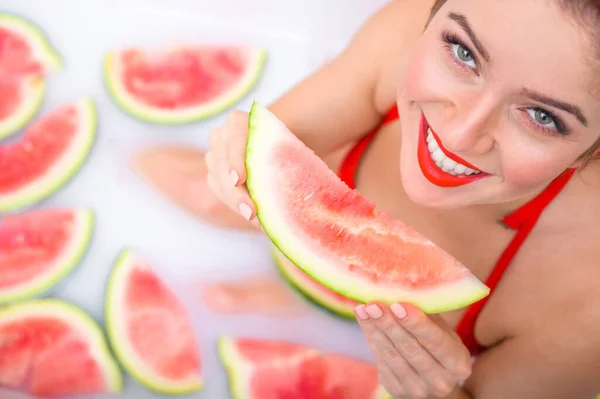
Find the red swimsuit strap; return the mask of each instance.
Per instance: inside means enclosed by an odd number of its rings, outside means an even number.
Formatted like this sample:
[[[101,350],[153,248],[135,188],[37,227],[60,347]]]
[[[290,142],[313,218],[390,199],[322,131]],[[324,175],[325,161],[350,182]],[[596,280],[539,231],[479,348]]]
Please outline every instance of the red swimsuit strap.
[[[514,257],[525,240],[533,229],[540,216],[549,203],[557,196],[566,185],[575,172],[575,169],[567,169],[547,186],[544,191],[532,200],[504,218],[504,223],[511,228],[517,230],[515,235],[507,247],[503,252],[496,265],[486,280],[486,284],[490,289],[490,294],[481,300],[470,305],[467,309],[457,326],[456,331],[473,356],[482,352],[485,348],[478,343],[474,335],[474,329],[477,318],[479,314],[491,296]]]
[[[345,182],[350,189],[355,189],[355,178],[358,167],[362,158],[370,143],[381,127],[387,123],[395,120],[399,118],[399,113],[397,107],[393,106],[387,114],[381,124],[360,139],[352,149],[348,153],[341,164],[338,174],[341,180]]]

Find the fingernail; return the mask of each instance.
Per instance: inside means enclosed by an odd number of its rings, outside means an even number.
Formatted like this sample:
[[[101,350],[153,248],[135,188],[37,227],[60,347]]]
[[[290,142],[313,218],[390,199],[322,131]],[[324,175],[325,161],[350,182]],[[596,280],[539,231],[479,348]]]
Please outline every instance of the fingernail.
[[[367,320],[369,317],[365,310],[365,306],[364,305],[360,305],[355,308],[355,311],[358,317],[363,320]]]
[[[398,319],[403,319],[405,316],[406,318],[407,313],[406,309],[401,305],[396,303],[391,305],[390,308],[392,312]]]
[[[237,184],[239,180],[239,176],[236,170],[231,170],[230,175],[231,181],[234,186],[237,185]]]
[[[245,219],[249,221],[252,214],[252,210],[251,209],[247,204],[243,203],[242,202],[239,206],[239,212]]]
[[[378,305],[373,304],[368,306],[365,310],[368,315],[372,318],[374,319],[378,319],[382,317],[383,313],[381,309]]]

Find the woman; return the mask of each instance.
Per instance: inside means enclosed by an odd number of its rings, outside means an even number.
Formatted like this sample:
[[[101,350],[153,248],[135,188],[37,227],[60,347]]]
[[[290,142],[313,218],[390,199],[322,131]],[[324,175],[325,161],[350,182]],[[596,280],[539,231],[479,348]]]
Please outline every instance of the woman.
[[[358,306],[355,313],[372,350],[385,388],[397,398],[576,399],[593,398],[600,390],[600,272],[600,165],[592,159],[600,146],[600,2],[596,0],[437,0],[400,0],[389,3],[366,23],[341,55],[292,89],[269,108],[350,184],[388,213],[409,223],[468,266],[476,276],[494,288],[488,299],[462,310],[429,317],[408,304]],[[256,226],[255,208],[245,189],[244,151],[247,134],[247,114],[235,111],[211,136],[211,149],[207,154],[208,184],[219,199]]]

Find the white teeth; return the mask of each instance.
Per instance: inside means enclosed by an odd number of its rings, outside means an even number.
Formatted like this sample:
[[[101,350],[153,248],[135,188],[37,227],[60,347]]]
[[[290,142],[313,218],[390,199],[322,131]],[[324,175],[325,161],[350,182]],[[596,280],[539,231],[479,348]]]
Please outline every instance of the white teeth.
[[[439,145],[433,136],[430,129],[428,129],[427,134],[427,145],[432,158],[438,167],[442,169],[443,171],[452,175],[467,175],[478,174],[481,172],[476,171],[447,157],[439,147]]]
[[[446,157],[440,148],[437,149],[431,153],[432,157],[436,162],[440,162],[440,166],[441,164],[441,163]]]

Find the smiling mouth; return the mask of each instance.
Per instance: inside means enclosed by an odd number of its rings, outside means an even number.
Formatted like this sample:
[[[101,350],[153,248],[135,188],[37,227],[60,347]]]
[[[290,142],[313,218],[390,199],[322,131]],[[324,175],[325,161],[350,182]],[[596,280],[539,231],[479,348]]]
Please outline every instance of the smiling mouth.
[[[439,138],[428,124],[424,116],[422,114],[419,132],[418,153],[418,160],[421,170],[426,178],[432,183],[438,186],[445,187],[455,187],[467,184],[472,183],[490,175],[482,171],[443,147]]]

